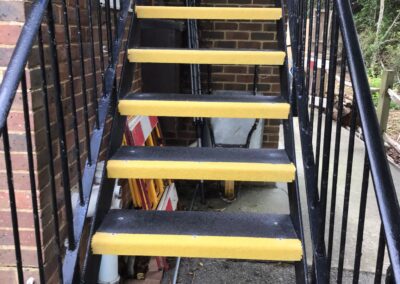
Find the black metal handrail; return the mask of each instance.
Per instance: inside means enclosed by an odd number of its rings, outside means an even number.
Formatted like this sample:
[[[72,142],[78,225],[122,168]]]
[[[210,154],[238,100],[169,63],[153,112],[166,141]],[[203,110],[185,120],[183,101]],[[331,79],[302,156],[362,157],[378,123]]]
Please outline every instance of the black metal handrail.
[[[310,224],[312,228],[317,227],[319,232],[316,236],[314,254],[322,257],[319,261],[314,258],[314,265],[316,280],[329,281],[332,262],[332,252],[335,221],[337,183],[341,141],[340,131],[344,123],[342,119],[346,69],[350,72],[354,96],[352,102],[349,139],[340,241],[337,281],[341,284],[343,273],[351,189],[352,187],[352,174],[357,124],[361,124],[365,154],[360,192],[359,214],[353,276],[353,282],[357,284],[359,277],[366,211],[369,173],[371,174],[382,225],[379,238],[375,277],[375,283],[380,283],[382,275],[385,243],[390,257],[390,266],[386,276],[400,284],[400,209],[384,147],[377,118],[370,91],[368,80],[353,18],[350,2],[346,0],[313,0],[307,1],[293,0],[288,2],[290,32],[292,45],[294,79],[292,94],[297,100],[301,142],[308,200]],[[337,66],[340,66],[337,125],[335,139],[331,140]],[[332,192],[328,196],[328,188],[331,144],[334,145]],[[318,111],[317,128],[313,134],[314,111]],[[312,72],[310,66],[312,45],[314,45],[314,66]],[[317,70],[320,54],[321,56],[321,78],[317,77]],[[327,38],[328,20],[331,18],[329,43]],[[325,4],[324,21],[321,21],[322,2]],[[325,231],[329,231],[327,251],[325,245]],[[320,25],[323,25],[324,35],[320,43]],[[328,216],[327,197],[331,198],[330,211]],[[327,87],[324,80],[325,72],[329,73]],[[339,48],[339,35],[343,39],[343,48]],[[329,58],[329,71],[325,71],[325,64]],[[307,33],[306,31],[308,18],[310,25]],[[324,221],[329,217],[329,227]],[[337,59],[341,50],[341,59]],[[323,112],[326,118],[323,123]],[[326,106],[322,104],[326,98]],[[320,89],[316,91],[317,83]],[[317,212],[317,219],[313,211]],[[322,272],[317,270],[322,267]],[[313,44],[313,32],[315,41]],[[314,108],[316,102],[318,108]]]
[[[0,89],[0,135],[2,134],[10,109],[15,97],[16,91],[20,82],[26,64],[34,42],[37,36],[39,28],[46,10],[49,0],[37,0],[33,4],[28,18],[23,26],[22,30],[17,42],[4,76]]]
[[[373,103],[363,58],[357,35],[350,3],[349,1],[335,0],[339,22],[348,59],[347,60],[357,101],[359,115],[361,120],[363,133],[369,160],[370,167],[375,188],[376,197],[385,233],[386,241],[392,267],[393,273],[397,283],[400,283],[400,209],[392,177],[386,156],[382,139],[380,133],[380,128]]]

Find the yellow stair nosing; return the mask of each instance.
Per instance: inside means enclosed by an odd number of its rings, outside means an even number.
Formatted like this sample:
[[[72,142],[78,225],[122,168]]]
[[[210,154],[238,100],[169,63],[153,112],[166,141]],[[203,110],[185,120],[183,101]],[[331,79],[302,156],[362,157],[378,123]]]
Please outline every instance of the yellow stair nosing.
[[[128,58],[130,62],[143,63],[166,63],[189,64],[218,64],[241,65],[283,65],[285,57],[285,52],[281,51],[245,50],[213,50],[205,49],[201,50],[181,49],[164,49],[142,48],[128,49]]]
[[[185,161],[165,161],[133,160],[114,160],[110,159],[107,164],[107,173],[109,178],[126,178],[143,179],[162,178],[183,179],[198,180],[202,179],[209,180],[223,180],[273,182],[290,182],[294,180],[296,169],[292,163],[284,164],[256,163],[230,162],[207,162]]]
[[[135,115],[158,116],[181,117],[211,117],[234,118],[251,118],[274,119],[287,119],[289,114],[290,105],[287,103],[249,103],[227,102],[199,102],[177,101],[145,100],[126,100],[122,99],[119,103],[118,107],[119,111],[122,115]]]
[[[98,232],[93,236],[92,243],[92,250],[94,254],[129,255],[184,257],[194,257],[246,259],[261,260],[290,261],[299,261],[302,257],[302,246],[300,240],[296,239],[262,238],[253,237],[219,236],[176,235],[154,234],[105,233],[103,232]]]
[[[282,8],[257,8],[249,7],[251,8],[241,7],[193,7],[171,6],[142,6],[136,5],[135,11],[138,18],[143,19],[188,19],[211,20],[278,20],[282,18]]]

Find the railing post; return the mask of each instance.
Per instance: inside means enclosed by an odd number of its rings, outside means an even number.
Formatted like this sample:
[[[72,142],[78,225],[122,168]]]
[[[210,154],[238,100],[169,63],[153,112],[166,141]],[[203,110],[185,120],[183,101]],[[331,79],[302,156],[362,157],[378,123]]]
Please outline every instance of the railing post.
[[[384,70],[383,72],[379,93],[379,99],[377,109],[377,113],[378,119],[380,126],[381,133],[385,132],[387,128],[388,119],[389,115],[390,102],[391,100],[389,95],[388,94],[388,89],[392,87],[394,81],[394,77],[395,73],[393,70]]]

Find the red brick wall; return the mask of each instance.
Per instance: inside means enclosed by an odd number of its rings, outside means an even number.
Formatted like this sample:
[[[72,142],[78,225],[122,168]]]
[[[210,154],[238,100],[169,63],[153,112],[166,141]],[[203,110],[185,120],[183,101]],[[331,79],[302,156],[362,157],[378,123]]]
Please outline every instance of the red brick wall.
[[[54,236],[54,226],[51,204],[48,147],[45,133],[44,107],[41,88],[42,81],[39,64],[37,44],[32,50],[27,69],[28,93],[31,122],[36,183],[38,199],[46,281],[50,283],[56,283],[58,266]],[[31,276],[38,280],[37,260],[32,212],[32,206],[26,148],[21,95],[17,93],[8,120],[13,166],[14,182],[16,193],[22,248],[23,266],[26,271],[25,280]],[[63,109],[66,132],[70,180],[73,192],[77,190],[77,161],[75,153],[75,149],[70,90],[67,65],[67,57],[63,27],[62,8],[60,2],[56,1],[53,6],[56,29],[56,37],[61,83]],[[0,283],[16,283],[16,273],[11,222],[8,199],[8,187],[5,176],[4,155],[1,151],[3,146],[0,142]],[[29,4],[25,2],[10,2],[0,0],[0,82],[16,42],[21,28],[27,14],[24,10],[29,10]],[[61,234],[64,240],[66,234],[65,223],[65,213],[61,172],[61,161],[58,141],[56,111],[54,101],[54,92],[48,45],[47,28],[43,25],[43,37],[45,41],[45,50],[47,79],[49,87],[52,145],[54,153],[55,179],[56,185]],[[67,1],[69,18],[74,81],[75,89],[81,157],[81,165],[83,170],[86,157],[83,110],[83,96],[81,84],[80,64],[77,34],[77,24],[73,1]],[[85,71],[89,116],[89,125],[92,130],[94,123],[94,106],[92,100],[94,85],[93,75],[89,50],[89,38],[88,15],[86,1],[80,1]],[[101,96],[102,86],[99,51],[97,12],[92,14],[94,23],[94,34],[96,63],[97,93]],[[135,90],[140,88],[140,72],[136,72]],[[103,24],[103,47],[106,51],[106,30]],[[105,64],[107,67],[107,53],[105,53]],[[109,135],[103,140],[107,142]],[[106,21],[103,14],[103,23]]]
[[[19,209],[18,216],[20,227],[20,237],[22,249],[22,260],[24,265],[25,279],[32,276],[37,279],[37,264],[35,246],[35,238],[33,228],[32,208],[27,157],[26,150],[25,134],[22,100],[20,91],[19,91],[12,106],[8,121],[10,144],[12,150],[13,172],[16,200],[16,204]],[[4,159],[3,145],[0,141],[0,279],[2,283],[16,283],[15,259],[13,235],[10,213],[8,189]],[[5,70],[8,63],[21,30],[25,17],[25,2],[18,2],[0,1],[0,81],[2,81]],[[36,116],[33,111],[30,115],[31,124],[34,128]],[[30,100],[30,107],[34,109],[37,105],[37,101],[31,97]],[[35,157],[35,166],[43,162]],[[35,153],[37,144],[34,140],[33,145]]]
[[[29,91],[29,101],[31,124],[33,136],[33,154],[35,162],[35,174],[40,212],[41,232],[44,255],[46,280],[56,283],[57,268],[53,221],[51,213],[48,152],[45,137],[44,108],[42,98],[40,71],[38,67],[38,49],[34,48],[31,55],[27,72]],[[21,97],[18,93],[13,104],[8,122],[12,149],[12,156],[14,171],[14,182],[19,212],[20,234],[22,244],[23,264],[26,272],[25,279],[31,276],[38,280],[38,274],[33,226],[32,210]],[[200,21],[201,39],[201,47],[248,48],[272,48],[276,46],[276,24],[253,22],[228,22],[218,21],[210,22]],[[0,281],[6,283],[16,282],[16,274],[10,214],[8,202],[8,189],[5,176],[4,155],[0,144]],[[72,115],[64,39],[61,6],[57,0],[54,6],[60,70],[65,123],[67,130],[67,143],[71,185],[76,187],[77,181],[74,136],[72,128]],[[28,4],[21,1],[12,2],[0,0],[0,82],[26,16],[25,10],[29,9]],[[213,90],[252,90],[252,67],[224,66],[213,66]],[[83,107],[75,12],[71,1],[69,11],[71,43],[75,82],[75,92],[78,108],[79,134],[82,168],[86,158],[85,137],[83,133]],[[50,108],[51,112],[54,159],[56,173],[55,178],[58,197],[58,203],[62,235],[65,236],[65,219],[59,154],[54,99],[51,99]],[[186,145],[194,141],[195,134],[191,118],[178,119],[169,129],[163,130],[169,144]],[[93,77],[88,50],[88,19],[86,1],[82,1],[81,12],[83,31],[85,65],[88,100],[91,120],[89,126],[93,126],[93,107],[92,103]],[[264,68],[260,69],[260,81],[259,90],[267,95],[279,93],[279,80],[276,68]],[[278,137],[278,125],[267,121],[264,146],[276,148]],[[271,6],[275,2],[268,0],[219,0],[218,5],[236,6],[241,5],[264,5]],[[97,91],[101,95],[101,84],[98,35],[96,23],[94,30],[96,61]],[[140,89],[140,73],[138,68],[134,89]],[[52,81],[50,67],[46,66],[49,85]],[[54,88],[49,86],[49,96],[54,97]],[[46,48],[46,62],[49,63],[49,52]],[[97,23],[97,13],[93,13],[94,22]],[[216,1],[207,0],[203,3],[216,3]],[[175,5],[181,1],[174,1]],[[48,37],[44,31],[44,38]],[[103,38],[105,44],[106,34]]]
[[[247,49],[277,49],[277,27],[275,21],[199,21],[201,47],[206,48]],[[247,66],[217,65],[212,67],[212,90],[226,90],[249,91],[253,91],[254,66]],[[280,95],[279,70],[277,67],[264,67],[259,68],[258,91],[265,95]],[[275,7],[276,0],[204,0],[201,5],[208,6],[251,7]],[[274,148],[278,146],[279,136],[279,126],[276,121],[266,120],[265,126],[263,146]]]
[[[198,21],[200,36],[200,48],[252,49],[277,49],[277,26],[275,21]],[[253,80],[254,66],[214,65],[212,68],[212,90],[219,90],[253,91]],[[187,145],[194,142],[195,133],[191,118],[175,119],[175,125],[169,124],[164,134],[165,134],[167,143],[173,145]],[[280,95],[279,69],[276,67],[264,67],[259,68],[259,78],[258,91],[266,95]],[[204,6],[252,7],[274,7],[276,4],[276,0],[205,0],[200,3]],[[265,123],[263,147],[277,148],[279,139],[279,121],[273,120],[267,120]],[[168,5],[183,5],[182,1],[175,0],[165,1]],[[203,71],[202,78],[205,84],[207,76],[203,65]],[[203,90],[207,90],[207,85],[203,84]]]

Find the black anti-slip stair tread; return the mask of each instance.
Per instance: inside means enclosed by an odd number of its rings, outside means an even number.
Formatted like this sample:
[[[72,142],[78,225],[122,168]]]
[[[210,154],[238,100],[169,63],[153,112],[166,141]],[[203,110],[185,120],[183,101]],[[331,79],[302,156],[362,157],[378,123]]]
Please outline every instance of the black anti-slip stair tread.
[[[237,213],[232,213],[189,211],[172,211],[174,212],[160,211],[124,210],[111,210],[104,219],[98,231],[104,233],[147,234],[178,235],[219,236],[255,237],[260,238],[280,238],[297,239],[290,216],[281,214],[270,214],[248,213],[241,212]]]
[[[266,96],[256,95],[258,96],[233,93],[231,94],[224,94],[202,95],[187,94],[169,93],[137,93],[133,94],[129,94],[122,100],[146,100],[169,101],[183,101],[206,102],[227,102],[250,103],[288,103],[280,96]]]
[[[111,160],[132,160],[155,161],[187,161],[210,162],[226,162],[249,163],[289,164],[290,161],[285,150],[269,149],[251,149],[229,148],[207,148],[185,147],[145,147],[123,146],[115,153]]]

